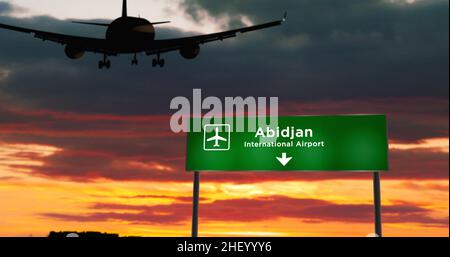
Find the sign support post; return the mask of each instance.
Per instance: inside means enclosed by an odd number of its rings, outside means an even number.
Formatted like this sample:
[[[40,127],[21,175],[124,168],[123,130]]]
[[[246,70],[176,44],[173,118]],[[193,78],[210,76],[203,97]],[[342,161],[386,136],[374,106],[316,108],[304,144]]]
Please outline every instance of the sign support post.
[[[192,237],[198,237],[198,229],[199,209],[199,205],[200,185],[200,172],[195,171],[197,172],[194,172],[193,194],[193,206],[192,225]]]
[[[380,176],[379,172],[374,172],[373,175],[373,188],[374,198],[375,218],[375,232],[378,237],[382,237],[382,229],[381,208],[381,197],[380,180]]]

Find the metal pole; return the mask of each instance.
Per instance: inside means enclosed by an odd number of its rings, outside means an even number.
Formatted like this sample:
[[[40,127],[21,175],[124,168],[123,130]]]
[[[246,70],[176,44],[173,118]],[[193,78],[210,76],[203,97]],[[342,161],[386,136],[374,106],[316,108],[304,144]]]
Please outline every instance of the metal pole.
[[[199,205],[200,185],[200,172],[194,172],[193,194],[193,206],[192,225],[192,237],[198,237],[198,227],[199,209]]]
[[[381,199],[380,180],[380,176],[379,172],[374,172],[373,175],[373,186],[374,198],[375,218],[375,233],[380,237],[382,237],[382,229],[381,208]]]

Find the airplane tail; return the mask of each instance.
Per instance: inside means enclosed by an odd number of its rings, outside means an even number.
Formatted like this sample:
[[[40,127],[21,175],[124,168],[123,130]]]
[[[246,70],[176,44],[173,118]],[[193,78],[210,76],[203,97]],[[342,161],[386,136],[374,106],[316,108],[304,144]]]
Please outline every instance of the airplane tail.
[[[127,10],[127,0],[123,0],[122,15],[122,17],[128,17]],[[153,22],[152,25],[158,25],[170,23],[170,21],[164,21],[160,22]],[[90,23],[90,25],[100,25],[101,27],[101,24],[96,24]],[[83,24],[87,24],[89,23],[85,23]]]
[[[127,0],[123,0],[122,15],[122,17],[126,17],[128,16],[127,13]]]

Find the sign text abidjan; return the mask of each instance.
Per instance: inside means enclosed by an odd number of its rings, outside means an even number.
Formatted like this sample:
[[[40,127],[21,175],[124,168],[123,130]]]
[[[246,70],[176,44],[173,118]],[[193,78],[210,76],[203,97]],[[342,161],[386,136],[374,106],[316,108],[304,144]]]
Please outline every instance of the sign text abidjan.
[[[278,117],[278,124],[262,125],[257,124],[253,129],[238,133],[233,130],[235,124],[228,119],[219,122],[212,120],[210,124],[202,124],[202,130],[198,132],[189,132],[187,143],[187,171],[194,171],[384,171],[388,170],[388,142],[386,118],[384,115],[343,115],[339,116],[304,116]],[[245,126],[250,127],[250,123],[257,118],[243,118]],[[194,118],[192,122],[201,122]]]

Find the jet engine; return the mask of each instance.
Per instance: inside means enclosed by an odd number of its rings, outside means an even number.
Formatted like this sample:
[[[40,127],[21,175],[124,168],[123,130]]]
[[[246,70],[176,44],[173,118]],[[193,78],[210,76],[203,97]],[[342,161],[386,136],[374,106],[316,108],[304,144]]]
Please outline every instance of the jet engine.
[[[73,59],[79,59],[84,56],[85,50],[79,47],[73,45],[68,44],[65,48],[65,53],[68,58]]]
[[[181,48],[180,51],[181,56],[185,58],[186,59],[193,59],[197,57],[199,55],[200,51],[200,46],[197,44],[193,45],[188,45]]]

